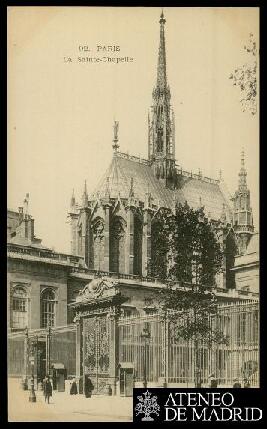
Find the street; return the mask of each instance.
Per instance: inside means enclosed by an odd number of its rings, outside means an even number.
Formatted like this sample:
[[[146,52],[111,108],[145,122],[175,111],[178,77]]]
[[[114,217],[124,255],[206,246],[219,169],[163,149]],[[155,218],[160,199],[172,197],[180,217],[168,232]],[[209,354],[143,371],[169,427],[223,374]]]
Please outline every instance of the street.
[[[82,395],[71,395],[67,392],[58,392],[54,391],[51,399],[50,404],[45,403],[42,391],[36,391],[36,403],[29,402],[29,391],[23,391],[20,386],[20,380],[10,378],[8,381],[8,422],[85,422],[89,421],[94,422],[123,422],[132,421],[132,397],[127,398],[108,396],[94,395],[90,398],[86,398]]]

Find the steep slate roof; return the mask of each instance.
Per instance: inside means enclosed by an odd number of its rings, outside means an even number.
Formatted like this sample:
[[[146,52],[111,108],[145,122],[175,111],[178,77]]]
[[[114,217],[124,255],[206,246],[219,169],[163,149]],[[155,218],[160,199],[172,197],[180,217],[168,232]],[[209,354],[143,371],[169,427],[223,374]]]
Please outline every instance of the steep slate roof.
[[[182,191],[184,198],[188,203],[190,207],[195,208],[200,207],[198,206],[203,205],[207,214],[210,213],[211,218],[215,219],[219,219],[221,217],[223,209],[223,204],[225,204],[226,216],[229,221],[231,217],[231,208],[230,203],[225,197],[220,188],[219,183],[210,183],[200,179],[190,178],[186,178],[185,182],[182,188]]]
[[[134,194],[141,202],[145,201],[147,191],[152,195],[152,204],[172,208],[175,196],[177,201],[183,203],[187,201],[190,207],[197,208],[203,205],[206,213],[213,219],[219,219],[223,210],[223,203],[225,206],[227,220],[231,220],[231,207],[230,202],[220,188],[219,182],[206,180],[202,178],[195,178],[198,176],[183,175],[183,184],[181,189],[174,191],[166,188],[162,182],[155,177],[152,169],[146,160],[140,160],[136,157],[129,156],[119,153],[114,156],[109,167],[104,174],[98,184],[90,199],[93,200],[98,196],[101,198],[105,197],[107,186],[107,178],[109,178],[109,190],[110,198],[117,198],[119,194],[122,199],[129,197],[131,182],[131,178],[133,178],[133,184]]]

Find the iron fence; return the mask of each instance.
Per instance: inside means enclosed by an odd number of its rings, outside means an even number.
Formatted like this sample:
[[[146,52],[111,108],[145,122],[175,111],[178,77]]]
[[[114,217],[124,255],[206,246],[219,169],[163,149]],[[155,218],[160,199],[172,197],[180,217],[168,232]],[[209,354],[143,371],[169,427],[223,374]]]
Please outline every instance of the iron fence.
[[[259,386],[259,305],[257,301],[243,301],[235,303],[219,305],[217,314],[210,319],[210,323],[218,328],[228,340],[227,344],[209,344],[205,342],[199,343],[198,348],[199,364],[197,369],[196,363],[195,342],[191,340],[186,341],[179,338],[174,332],[186,321],[177,314],[177,322],[172,322],[169,317],[158,314],[143,316],[123,317],[119,319],[119,337],[120,341],[119,352],[119,362],[131,362],[135,368],[135,382],[143,382],[144,374],[148,382],[157,384],[166,383],[182,384],[191,387],[194,383],[197,371],[199,371],[203,386],[209,384],[209,375],[214,374],[218,381],[219,385],[231,386],[237,377],[241,382],[245,377],[249,379],[250,385],[255,387]],[[141,333],[149,330],[149,337],[145,338]]]

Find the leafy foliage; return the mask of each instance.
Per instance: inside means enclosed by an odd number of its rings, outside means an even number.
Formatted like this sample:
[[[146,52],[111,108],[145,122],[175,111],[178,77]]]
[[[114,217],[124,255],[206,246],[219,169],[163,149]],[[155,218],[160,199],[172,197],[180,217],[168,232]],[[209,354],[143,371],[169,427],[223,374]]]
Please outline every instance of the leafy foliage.
[[[203,208],[194,210],[185,203],[184,205],[178,204],[174,213],[168,209],[160,209],[155,216],[152,225],[152,241],[151,245],[152,251],[149,272],[151,276],[156,277],[163,281],[179,281],[181,285],[188,283],[192,283],[208,287],[214,286],[216,272],[220,270],[222,262],[222,253],[211,223],[205,216]]]
[[[241,92],[241,97],[240,101],[242,106],[242,111],[249,111],[254,116],[257,112],[257,52],[256,43],[253,39],[253,35],[254,34],[250,33],[249,44],[244,46],[244,50],[252,56],[252,58],[250,61],[239,67],[228,77],[233,80],[233,85],[238,86]]]
[[[216,317],[218,302],[212,289],[215,284],[215,275],[220,272],[222,266],[223,254],[215,232],[214,225],[205,216],[203,208],[193,210],[187,203],[176,205],[174,212],[166,209],[159,210],[154,219],[151,262],[150,267],[150,275],[156,276],[167,284],[158,294],[160,308],[167,314],[171,324],[172,337],[194,342],[196,368],[200,369],[199,358],[200,347],[205,344],[210,347],[213,343],[220,344],[229,342],[217,324]]]
[[[168,278],[167,262],[169,257],[168,253],[169,249],[170,225],[171,213],[169,209],[161,208],[157,213],[154,219],[152,224],[151,245],[151,259],[148,268],[149,275],[159,279],[159,280],[164,281]]]

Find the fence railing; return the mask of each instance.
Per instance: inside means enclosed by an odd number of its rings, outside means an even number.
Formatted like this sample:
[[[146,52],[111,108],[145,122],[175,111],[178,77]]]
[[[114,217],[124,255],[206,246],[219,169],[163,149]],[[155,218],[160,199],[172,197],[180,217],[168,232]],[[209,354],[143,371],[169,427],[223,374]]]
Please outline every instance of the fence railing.
[[[247,376],[252,386],[258,386],[259,380],[259,305],[257,301],[248,301],[218,306],[218,314],[210,320],[224,335],[228,340],[227,344],[215,344],[209,345],[203,341],[198,347],[199,369],[196,365],[195,341],[191,340],[186,341],[175,335],[184,322],[182,317],[177,316],[177,322],[173,323],[163,318],[158,314],[143,316],[124,317],[119,319],[120,357],[120,362],[132,362],[135,368],[135,377],[137,382],[143,382],[145,370],[147,380],[152,383],[159,383],[163,380],[168,383],[184,384],[190,386],[194,384],[196,370],[199,370],[203,384],[208,385],[209,375],[214,373],[220,385],[232,385],[235,378],[243,379]],[[148,330],[151,335],[145,342],[142,335],[143,330]]]
[[[59,253],[51,250],[41,249],[36,249],[14,244],[7,243],[7,252],[8,256],[18,255],[25,256],[29,256],[37,258],[40,258],[44,260],[49,260],[61,263],[72,265],[77,265],[83,261],[83,258],[77,256]]]

